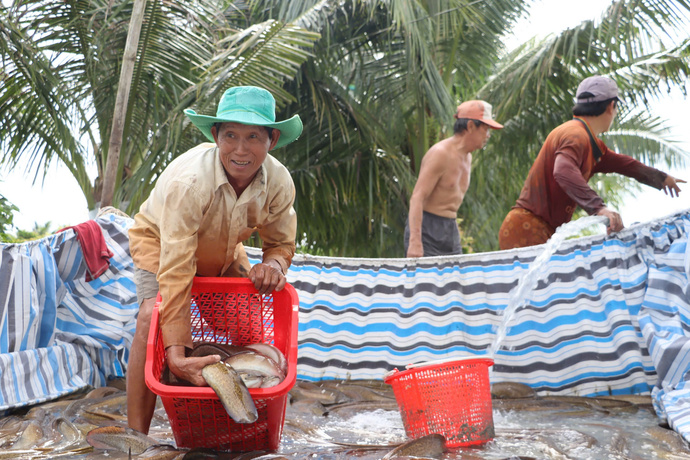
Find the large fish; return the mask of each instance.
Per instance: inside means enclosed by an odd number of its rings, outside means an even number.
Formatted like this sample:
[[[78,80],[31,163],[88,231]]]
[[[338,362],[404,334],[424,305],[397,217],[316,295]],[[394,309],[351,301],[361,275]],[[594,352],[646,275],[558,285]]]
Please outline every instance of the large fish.
[[[490,390],[492,398],[497,399],[506,399],[529,398],[535,398],[536,394],[535,390],[527,385],[516,382],[498,382],[491,384]]]
[[[302,400],[315,401],[325,405],[347,402],[351,401],[351,399],[343,393],[336,389],[320,386],[308,381],[302,381],[298,380],[295,385],[290,391],[291,402]]]
[[[286,359],[282,352],[276,347],[270,344],[264,343],[258,343],[249,345],[245,347],[258,352],[271,359],[278,365],[278,367],[284,375],[288,373],[288,364]]]
[[[87,442],[95,448],[102,449],[114,449],[126,453],[131,453],[131,455],[140,455],[150,447],[161,444],[158,441],[136,430],[127,427],[117,426],[104,426],[89,431],[86,437]]]
[[[194,344],[194,348],[188,354],[189,357],[201,357],[211,355],[219,355],[222,360],[232,355],[246,350],[246,348],[244,347],[227,344],[223,344],[211,342],[199,342]]]
[[[23,450],[38,447],[40,447],[41,442],[44,435],[44,431],[39,422],[35,420],[30,420],[19,437],[12,446],[12,450]]]
[[[446,441],[445,437],[439,434],[430,434],[414,440],[404,443],[387,453],[383,458],[383,460],[395,459],[407,457],[416,457],[440,459],[446,450]]]
[[[220,355],[221,360],[232,366],[238,373],[248,388],[266,388],[276,386],[285,378],[287,363],[282,353],[273,345],[265,344],[256,344],[245,346],[239,346],[209,342],[199,342],[194,345],[194,349],[186,355],[190,357],[201,357],[211,355]],[[165,384],[191,386],[191,383],[175,376],[166,365],[161,374],[161,382]]]
[[[246,386],[236,370],[222,362],[218,362],[210,365],[205,366],[202,370],[202,375],[208,384],[214,389],[227,413],[236,423],[254,423],[258,418],[258,413],[256,407]]]
[[[252,351],[245,351],[230,356],[223,361],[234,369],[235,369],[242,378],[246,381],[248,380],[254,382],[258,381],[260,387],[264,388],[276,386],[285,378],[285,375],[274,360],[260,353]]]

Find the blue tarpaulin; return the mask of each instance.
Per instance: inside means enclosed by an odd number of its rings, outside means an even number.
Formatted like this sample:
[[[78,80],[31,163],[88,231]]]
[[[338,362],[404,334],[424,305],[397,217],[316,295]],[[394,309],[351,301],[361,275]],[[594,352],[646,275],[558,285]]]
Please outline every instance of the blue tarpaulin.
[[[108,270],[96,280],[87,283],[83,255],[74,230],[67,230],[36,241],[19,244],[2,244],[0,265],[0,411],[50,400],[90,387],[104,386],[109,378],[124,376],[135,325],[136,304],[136,289],[133,282],[133,264],[131,260],[126,230],[130,224],[129,220],[110,214],[96,220],[101,227],[108,247],[113,253]]]
[[[690,343],[690,250],[687,243],[690,226],[689,211],[647,223],[634,225],[617,234],[592,236],[565,241],[540,269],[536,284],[508,324],[506,337],[493,357],[490,380],[523,382],[543,394],[592,396],[611,394],[651,393],[659,416],[690,441]],[[381,379],[388,370],[425,361],[487,355],[518,283],[544,249],[540,246],[506,251],[416,259],[328,258],[297,254],[287,276],[300,298],[298,378],[309,380],[332,379]],[[135,322],[136,299],[126,233],[133,220],[110,214],[97,219],[114,254],[107,272],[93,282],[85,282],[83,256],[73,232],[68,231],[34,242],[2,246],[0,282],[0,410],[49,400],[85,387],[103,385],[107,379],[124,375]],[[253,264],[260,260],[260,249],[246,248]]]

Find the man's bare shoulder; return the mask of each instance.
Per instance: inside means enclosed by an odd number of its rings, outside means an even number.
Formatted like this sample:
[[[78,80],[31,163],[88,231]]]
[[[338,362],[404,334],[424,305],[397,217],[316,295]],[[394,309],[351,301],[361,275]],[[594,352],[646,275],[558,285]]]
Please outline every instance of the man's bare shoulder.
[[[455,150],[453,140],[452,138],[446,138],[436,143],[429,148],[424,157],[444,157],[452,155]]]

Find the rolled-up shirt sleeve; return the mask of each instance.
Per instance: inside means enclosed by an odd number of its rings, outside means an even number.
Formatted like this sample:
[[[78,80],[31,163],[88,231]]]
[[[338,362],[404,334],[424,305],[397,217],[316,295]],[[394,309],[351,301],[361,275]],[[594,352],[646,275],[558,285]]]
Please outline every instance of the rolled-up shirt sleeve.
[[[194,189],[184,184],[172,182],[166,191],[165,196],[159,197],[160,212],[163,217],[160,223],[160,235],[161,245],[158,276],[159,288],[163,302],[160,307],[160,325],[164,346],[181,345],[192,348],[190,317],[190,307],[191,289],[196,270],[196,251],[198,240],[198,223],[201,222],[204,205]]]
[[[268,217],[259,231],[262,242],[263,261],[276,260],[280,265],[284,274],[290,266],[295,253],[295,245],[297,218],[293,206],[295,198],[295,190],[294,185],[289,175],[283,180],[269,204],[269,210]]]

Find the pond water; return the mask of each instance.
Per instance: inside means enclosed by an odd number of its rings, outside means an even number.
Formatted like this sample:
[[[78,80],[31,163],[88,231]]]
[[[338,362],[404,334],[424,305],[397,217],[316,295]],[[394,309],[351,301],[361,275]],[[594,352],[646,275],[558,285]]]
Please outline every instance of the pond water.
[[[660,421],[654,413],[649,396],[622,396],[614,398],[594,398],[555,396],[537,396],[533,394],[517,398],[493,397],[493,418],[495,437],[484,445],[454,449],[433,457],[444,460],[563,459],[620,460],[690,459],[690,450],[675,432],[660,426]],[[238,453],[187,452],[183,449],[155,447],[131,458],[179,459],[204,458],[247,459],[314,459],[329,460],[350,459],[371,460],[384,458],[395,446],[409,441],[390,386],[379,381],[319,382],[298,382],[291,392],[280,447],[277,453],[241,457]],[[86,442],[85,433],[97,426],[126,426],[124,392],[114,388],[110,396],[94,398],[83,396],[59,402],[50,402],[0,418],[0,459],[126,459],[130,456],[123,451],[94,449]],[[149,435],[161,444],[174,445],[174,437],[164,409],[158,406]],[[65,420],[78,427],[81,434],[67,432]]]

